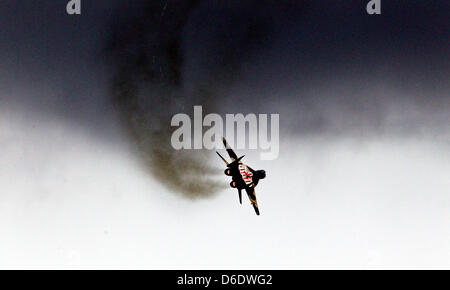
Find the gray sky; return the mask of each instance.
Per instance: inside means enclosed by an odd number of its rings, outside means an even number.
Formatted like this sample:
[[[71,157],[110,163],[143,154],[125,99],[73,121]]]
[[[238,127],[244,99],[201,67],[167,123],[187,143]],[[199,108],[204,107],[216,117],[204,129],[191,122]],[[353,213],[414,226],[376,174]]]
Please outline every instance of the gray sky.
[[[383,15],[367,16],[360,1],[328,3],[287,1],[265,6],[250,2],[243,7],[236,3],[201,1],[192,6],[171,0],[162,14],[165,1],[149,1],[151,9],[143,10],[144,0],[126,4],[119,1],[83,1],[82,16],[66,16],[64,4],[47,1],[24,3],[5,1],[0,4],[0,155],[0,268],[27,268],[105,268],[348,268],[449,267],[450,255],[450,163],[449,40],[448,3],[436,0],[433,6],[425,4],[405,4],[401,1],[383,2]],[[161,170],[153,161],[154,149],[165,148],[163,139],[148,138],[172,113],[191,111],[194,104],[202,104],[214,113],[279,113],[281,122],[280,157],[274,161],[261,161],[257,151],[239,152],[253,168],[264,168],[269,175],[256,189],[262,216],[256,217],[246,199],[241,207],[233,189],[217,190],[214,195],[189,193],[170,176],[185,172],[170,166]],[[114,96],[117,79],[139,85],[139,94],[125,96],[119,104]],[[210,151],[198,164],[210,170],[221,169],[222,164]],[[131,127],[127,122],[136,118],[147,121],[158,120],[145,127]],[[189,152],[182,152],[166,164],[177,160],[182,164]],[[129,103],[139,100],[138,110],[130,110]]]

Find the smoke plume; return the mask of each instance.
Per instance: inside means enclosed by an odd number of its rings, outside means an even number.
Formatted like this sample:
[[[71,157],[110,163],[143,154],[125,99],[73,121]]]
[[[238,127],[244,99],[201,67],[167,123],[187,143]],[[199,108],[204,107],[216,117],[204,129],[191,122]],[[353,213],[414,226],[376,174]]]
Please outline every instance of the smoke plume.
[[[207,197],[224,187],[213,178],[222,171],[218,166],[209,164],[209,152],[194,150],[175,150],[171,147],[170,138],[174,128],[170,127],[170,118],[177,113],[191,113],[193,105],[202,105],[204,113],[220,111],[218,105],[225,96],[227,87],[234,81],[239,65],[253,47],[257,47],[262,41],[261,37],[266,23],[248,10],[237,15],[231,14],[230,18],[239,19],[240,29],[230,29],[226,26],[230,20],[225,21],[222,27],[215,25],[216,31],[208,31],[214,35],[221,35],[216,39],[210,39],[209,45],[221,47],[222,51],[218,53],[222,59],[215,58],[209,67],[208,78],[190,79],[190,83],[186,85],[184,66],[183,38],[186,34],[185,27],[191,15],[202,1],[190,1],[149,1],[142,7],[140,15],[130,18],[116,19],[113,28],[113,34],[108,48],[116,72],[111,85],[111,96],[126,129],[138,149],[143,162],[153,176],[172,190],[181,193],[190,198]],[[222,45],[223,37],[229,37],[229,41]]]

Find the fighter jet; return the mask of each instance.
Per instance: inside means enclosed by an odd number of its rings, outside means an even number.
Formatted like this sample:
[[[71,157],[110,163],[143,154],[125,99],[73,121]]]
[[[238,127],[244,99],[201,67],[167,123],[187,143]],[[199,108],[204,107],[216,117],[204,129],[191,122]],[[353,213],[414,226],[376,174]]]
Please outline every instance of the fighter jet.
[[[250,167],[244,164],[241,160],[244,156],[238,158],[236,154],[226,141],[226,139],[222,138],[225,147],[228,154],[231,159],[231,162],[228,162],[220,153],[216,151],[218,155],[225,163],[227,167],[224,172],[227,176],[232,176],[232,181],[230,182],[230,186],[237,189],[239,197],[240,204],[242,204],[242,190],[245,190],[256,213],[258,216],[260,214],[259,211],[255,193],[255,189],[260,179],[264,179],[266,176],[266,172],[263,170],[254,170]]]

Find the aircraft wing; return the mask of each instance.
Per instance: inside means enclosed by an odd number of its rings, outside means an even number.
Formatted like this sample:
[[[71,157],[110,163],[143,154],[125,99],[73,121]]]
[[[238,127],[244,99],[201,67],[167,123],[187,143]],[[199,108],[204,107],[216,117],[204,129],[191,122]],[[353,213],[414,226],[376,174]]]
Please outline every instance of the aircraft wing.
[[[237,160],[238,158],[236,154],[233,150],[229,145],[224,137],[222,139],[227,152],[232,160],[233,161]]]
[[[256,198],[255,190],[254,186],[250,187],[247,187],[245,188],[248,196],[252,204],[257,215],[260,215],[258,206]]]

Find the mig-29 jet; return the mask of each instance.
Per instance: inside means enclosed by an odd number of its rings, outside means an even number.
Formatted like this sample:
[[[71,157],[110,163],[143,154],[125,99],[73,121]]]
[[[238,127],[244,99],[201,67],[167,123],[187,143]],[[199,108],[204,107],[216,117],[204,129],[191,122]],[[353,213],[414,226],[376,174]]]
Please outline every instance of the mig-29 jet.
[[[242,190],[245,190],[256,213],[258,216],[260,214],[259,211],[255,193],[255,189],[260,179],[264,179],[266,176],[265,170],[254,170],[250,167],[241,162],[241,160],[244,156],[238,158],[236,154],[227,143],[225,138],[221,138],[228,154],[231,159],[231,164],[221,155],[216,151],[219,156],[225,163],[228,167],[224,170],[225,175],[233,177],[230,183],[230,187],[238,189],[239,200],[242,205]]]

